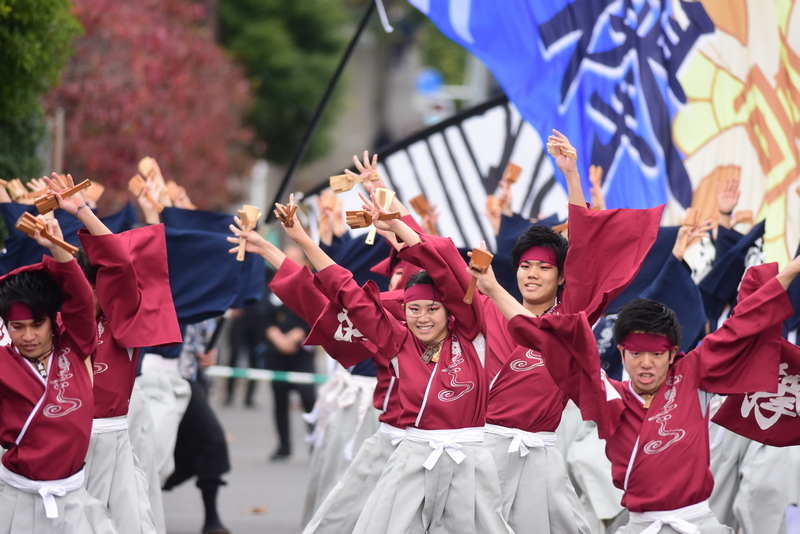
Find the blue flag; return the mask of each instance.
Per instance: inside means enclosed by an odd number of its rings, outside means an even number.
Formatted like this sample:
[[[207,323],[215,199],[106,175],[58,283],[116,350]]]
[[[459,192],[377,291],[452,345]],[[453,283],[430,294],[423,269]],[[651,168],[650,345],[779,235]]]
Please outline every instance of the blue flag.
[[[713,23],[700,3],[675,0],[408,0],[438,26],[442,32],[483,61],[497,79],[512,102],[545,141],[553,127],[568,136],[579,155],[578,166],[588,192],[588,165],[599,165],[605,173],[606,202],[609,208],[646,208],[665,203],[670,195],[686,208],[692,203],[692,186],[680,154],[672,141],[671,122],[680,104],[687,102],[676,73],[700,36],[714,31]]]

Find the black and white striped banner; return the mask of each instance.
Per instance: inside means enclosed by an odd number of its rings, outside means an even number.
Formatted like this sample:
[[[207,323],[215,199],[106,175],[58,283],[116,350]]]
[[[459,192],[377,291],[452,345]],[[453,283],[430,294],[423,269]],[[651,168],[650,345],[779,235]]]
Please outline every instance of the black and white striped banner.
[[[487,196],[495,193],[508,163],[513,163],[523,168],[520,177],[512,189],[514,212],[529,218],[557,214],[566,219],[567,195],[554,178],[552,161],[533,127],[525,121],[505,96],[471,109],[417,133],[379,153],[379,170],[387,185],[397,193],[399,199],[407,206],[409,199],[422,194],[439,209],[438,229],[441,234],[452,238],[458,247],[474,247],[484,239],[492,250],[495,242],[491,224],[484,214]],[[346,210],[361,209],[355,189],[340,195]],[[327,187],[327,182],[306,195],[306,199]],[[315,211],[315,203],[308,204]]]

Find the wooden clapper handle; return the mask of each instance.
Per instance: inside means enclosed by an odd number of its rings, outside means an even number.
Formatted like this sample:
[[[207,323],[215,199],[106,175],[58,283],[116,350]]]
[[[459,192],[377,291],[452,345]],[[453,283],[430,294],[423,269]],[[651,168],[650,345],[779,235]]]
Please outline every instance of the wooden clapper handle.
[[[469,284],[463,300],[464,304],[472,304],[472,303],[477,282],[477,278],[472,277]]]
[[[480,248],[475,248],[474,247],[469,265],[470,269],[479,272],[484,273],[491,264],[493,258],[493,254]],[[477,278],[473,276],[469,284],[463,300],[464,304],[472,304],[472,303],[477,282]]]
[[[384,210],[388,210],[390,207],[395,196],[395,192],[387,189],[377,188],[376,191],[376,198],[380,203]],[[372,246],[374,243],[377,230],[373,224],[370,229],[367,237],[365,243]]]

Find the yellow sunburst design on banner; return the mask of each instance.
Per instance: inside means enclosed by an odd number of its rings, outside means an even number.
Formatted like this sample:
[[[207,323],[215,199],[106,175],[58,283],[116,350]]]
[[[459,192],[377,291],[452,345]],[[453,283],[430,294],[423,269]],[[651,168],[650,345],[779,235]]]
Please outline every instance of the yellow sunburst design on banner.
[[[800,6],[795,0],[701,0],[716,27],[716,32],[702,38],[680,72],[679,79],[687,95],[687,104],[673,120],[673,136],[676,146],[686,155],[685,164],[695,191],[694,205],[701,207],[715,206],[715,182],[732,173],[739,173],[742,193],[738,209],[749,209],[758,214],[757,221],[766,218],[764,246],[768,261],[778,261],[782,266],[794,256],[800,237],[800,198],[796,189],[800,183]]]

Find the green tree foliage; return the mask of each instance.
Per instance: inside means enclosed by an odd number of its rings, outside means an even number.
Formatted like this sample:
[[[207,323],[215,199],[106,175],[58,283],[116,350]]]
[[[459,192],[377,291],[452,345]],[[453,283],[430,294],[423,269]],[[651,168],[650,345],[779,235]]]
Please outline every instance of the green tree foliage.
[[[58,82],[59,75],[72,51],[71,39],[81,32],[81,26],[70,11],[69,0],[0,0],[0,81],[0,119],[18,119],[41,112],[39,97]]]
[[[71,39],[81,33],[81,26],[71,13],[69,0],[0,0],[0,177],[27,179],[42,172],[41,165],[36,156],[36,150],[45,135],[44,120],[40,99],[50,88],[58,83],[59,75],[72,51]]]
[[[254,103],[248,119],[256,134],[256,152],[266,150],[265,157],[282,164],[289,161],[298,146],[341,56],[348,34],[345,27],[348,20],[348,12],[340,0],[219,0],[219,22],[221,41],[245,66],[250,81]],[[308,162],[324,154],[330,146],[325,130],[336,110],[336,104],[332,101],[303,161]]]
[[[33,112],[24,117],[4,120],[0,119],[0,177],[7,180],[17,178],[27,181],[29,178],[41,175],[43,171],[41,161],[37,158],[36,153],[38,147],[45,135],[46,131],[45,124],[41,112]]]

